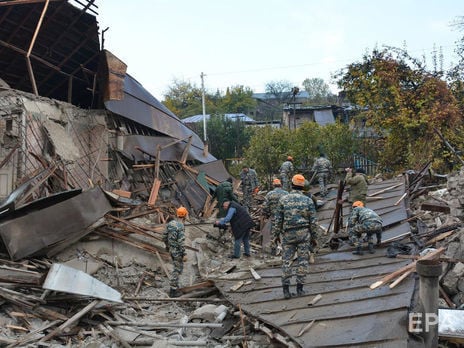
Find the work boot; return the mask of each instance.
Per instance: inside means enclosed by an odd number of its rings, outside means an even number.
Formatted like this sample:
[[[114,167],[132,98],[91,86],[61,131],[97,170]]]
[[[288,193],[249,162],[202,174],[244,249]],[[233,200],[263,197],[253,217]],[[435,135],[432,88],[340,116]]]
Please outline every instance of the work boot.
[[[289,285],[283,285],[283,291],[285,300],[286,299],[290,299],[291,297],[290,291],[289,289]]]
[[[169,297],[173,298],[178,297],[179,297],[183,294],[180,290],[172,288],[170,288]]]
[[[370,254],[374,254],[375,253],[374,246],[372,242],[369,242],[368,245],[368,249]]]
[[[297,296],[303,296],[305,293],[303,289],[303,284],[297,284]]]
[[[362,255],[364,254],[362,250],[361,251],[361,246],[357,246],[356,250],[352,252],[352,254],[357,255]]]

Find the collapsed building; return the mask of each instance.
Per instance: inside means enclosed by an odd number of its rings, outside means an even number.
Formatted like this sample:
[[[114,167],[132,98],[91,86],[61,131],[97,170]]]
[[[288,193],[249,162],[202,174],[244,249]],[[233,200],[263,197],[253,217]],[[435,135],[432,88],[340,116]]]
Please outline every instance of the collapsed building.
[[[210,189],[229,176],[222,163],[209,153],[201,140],[127,72],[127,66],[99,42],[95,0],[65,1],[12,0],[0,2],[0,195],[1,277],[0,302],[7,316],[1,316],[0,343],[9,346],[45,346],[52,341],[70,345],[87,344],[134,346],[180,345],[189,346],[230,346],[239,345],[304,347],[321,346],[421,346],[422,341],[408,333],[407,316],[417,302],[419,279],[414,273],[417,255],[386,259],[385,252],[391,241],[409,241],[419,250],[435,245],[435,257],[443,253],[441,246],[448,244],[447,265],[440,287],[447,290],[451,298],[442,294],[442,301],[451,309],[462,306],[463,252],[463,235],[460,222],[454,219],[446,221],[428,211],[446,212],[447,204],[427,196],[420,172],[410,183],[406,176],[387,181],[372,182],[369,188],[369,202],[384,218],[384,245],[372,256],[356,257],[343,244],[342,226],[349,210],[347,204],[334,220],[338,200],[333,191],[318,213],[319,224],[324,228],[320,251],[308,277],[309,292],[302,298],[283,299],[280,284],[280,259],[266,254],[265,248],[270,238],[259,223],[254,232],[253,259],[233,262],[223,259],[227,249],[220,234],[208,220],[215,208]],[[169,256],[159,238],[167,219],[178,205],[185,205],[192,216],[189,222],[188,259],[192,273],[184,275],[181,299],[169,299],[165,292]],[[458,193],[464,191],[459,176],[449,181],[452,217],[463,219]],[[394,274],[395,286],[368,287]],[[413,211],[406,198],[415,195],[425,202]],[[432,222],[429,227],[419,223],[425,214]],[[191,303],[192,314],[180,305],[183,301]],[[453,339],[459,340],[460,331],[453,331]],[[252,216],[260,220],[259,207]]]

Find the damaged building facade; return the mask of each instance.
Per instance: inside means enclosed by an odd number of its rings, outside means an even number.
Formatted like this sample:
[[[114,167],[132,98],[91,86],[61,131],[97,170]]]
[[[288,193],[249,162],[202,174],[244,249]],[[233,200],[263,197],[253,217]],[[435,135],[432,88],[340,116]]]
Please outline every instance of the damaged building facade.
[[[131,76],[126,73],[127,65],[110,52],[100,48],[98,23],[95,16],[97,8],[92,0],[73,5],[66,1],[34,1],[23,3],[8,1],[0,4],[0,131],[1,150],[0,157],[0,199],[4,199],[23,183],[42,173],[41,185],[24,198],[22,203],[43,197],[55,192],[79,188],[85,190],[97,186],[109,191],[115,190],[126,198],[154,202],[158,196],[163,201],[186,205],[192,213],[202,216],[208,209],[209,195],[208,184],[224,180],[228,175],[221,162],[208,153],[201,139],[187,127]],[[201,172],[195,169],[195,165],[202,165]],[[46,179],[41,171],[49,172]],[[204,180],[197,180],[200,175]]]

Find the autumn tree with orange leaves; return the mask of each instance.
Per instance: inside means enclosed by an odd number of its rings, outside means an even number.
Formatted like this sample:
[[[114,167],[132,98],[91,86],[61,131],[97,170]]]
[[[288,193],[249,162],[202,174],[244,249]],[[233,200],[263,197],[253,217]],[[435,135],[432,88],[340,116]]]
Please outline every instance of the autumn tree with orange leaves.
[[[352,63],[337,75],[338,86],[346,93],[346,98],[360,111],[354,121],[374,130],[382,139],[382,146],[377,149],[378,162],[383,168],[397,172],[409,169],[419,169],[430,160],[435,170],[448,171],[457,163],[436,132],[437,128],[449,142],[458,149],[464,150],[463,117],[459,110],[457,101],[440,71],[428,72],[424,63],[409,56],[405,50],[389,48],[382,50],[374,50],[369,54],[364,55],[362,62]]]

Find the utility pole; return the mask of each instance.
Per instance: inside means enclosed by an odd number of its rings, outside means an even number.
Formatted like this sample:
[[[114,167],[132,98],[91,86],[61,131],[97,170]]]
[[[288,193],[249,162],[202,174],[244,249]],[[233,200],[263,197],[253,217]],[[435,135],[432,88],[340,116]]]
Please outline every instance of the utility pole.
[[[202,103],[203,121],[204,140],[205,145],[207,141],[206,125],[206,121],[205,102],[205,94],[204,81],[204,77],[206,76],[202,71],[200,76],[201,78],[202,97]]]

